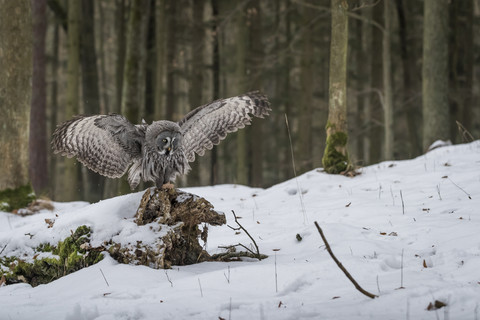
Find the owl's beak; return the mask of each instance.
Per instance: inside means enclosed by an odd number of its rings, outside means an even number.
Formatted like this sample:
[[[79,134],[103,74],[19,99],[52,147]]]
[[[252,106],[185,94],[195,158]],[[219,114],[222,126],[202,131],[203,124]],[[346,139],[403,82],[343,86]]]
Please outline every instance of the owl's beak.
[[[167,150],[169,152],[173,149],[170,147],[168,147]]]

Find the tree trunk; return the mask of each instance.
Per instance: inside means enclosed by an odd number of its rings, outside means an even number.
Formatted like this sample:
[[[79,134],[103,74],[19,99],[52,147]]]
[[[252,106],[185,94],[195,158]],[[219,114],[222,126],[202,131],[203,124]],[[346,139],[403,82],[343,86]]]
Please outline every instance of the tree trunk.
[[[97,62],[97,56],[95,48],[94,21],[94,5],[93,0],[81,0],[82,11],[81,26],[82,31],[80,39],[81,41],[81,53],[82,87],[83,113],[88,115],[100,113],[100,104],[99,81]],[[103,198],[103,189],[105,178],[102,176],[82,166],[83,188],[83,199],[90,202],[97,202]]]
[[[313,61],[313,27],[314,11],[308,7],[302,7],[302,23],[306,28],[303,33],[301,42],[302,48],[302,52],[300,64],[300,87],[302,91],[299,108],[298,119],[300,125],[298,127],[298,141],[296,144],[298,164],[298,173],[303,173],[311,169],[313,165],[312,152],[313,145],[312,142],[312,123],[313,101],[313,74],[314,70]]]
[[[77,1],[71,1],[68,7],[68,52],[67,75],[67,88],[65,118],[70,119],[79,113],[79,91],[80,65],[79,61],[80,57],[80,31],[79,33],[80,24],[81,2]],[[64,166],[62,176],[64,177],[62,183],[63,196],[61,200],[66,201],[71,201],[79,198],[78,193],[78,189],[80,186],[80,170],[79,163],[73,159],[63,159]]]
[[[370,164],[379,162],[382,158],[382,138],[384,135],[384,129],[381,125],[383,121],[382,113],[383,107],[383,68],[382,59],[373,57],[371,66],[372,84],[371,90],[372,90],[370,103],[369,134],[370,138],[369,161]],[[376,56],[380,56],[383,54],[382,31],[372,25],[372,45],[370,54],[375,53]],[[381,25],[383,20],[384,11],[383,8],[384,2],[382,1],[372,8],[372,15],[373,21]]]
[[[128,25],[127,44],[127,49],[126,53],[123,79],[122,100],[122,113],[131,123],[138,123],[141,117],[140,116],[143,105],[145,89],[145,80],[142,76],[144,73],[146,54],[145,50],[146,30],[150,0],[134,0],[131,5]]]
[[[347,62],[348,40],[348,24],[347,5],[345,1],[339,0],[332,0],[331,5],[332,13],[332,20],[330,52],[329,85],[329,107],[328,120],[326,128],[327,135],[325,152],[322,161],[325,171],[334,174],[344,172],[349,166],[349,161],[347,149],[347,112],[346,108],[347,102],[346,90],[347,86]]]
[[[18,1],[0,0],[0,128],[0,210],[9,210],[27,205],[25,200],[18,203],[12,203],[4,191],[8,193],[8,189],[12,189],[17,193],[23,189],[30,193],[31,189],[29,179],[29,129],[30,109],[32,93],[31,79],[32,75],[32,32],[31,5],[30,1]],[[27,199],[27,193],[20,198]],[[10,205],[3,205],[6,201]]]
[[[262,41],[262,16],[260,4],[260,0],[254,0],[247,3],[247,8],[249,23],[249,43],[247,61],[247,73],[251,78],[251,89],[258,90],[262,90],[263,63],[264,55]],[[251,185],[255,187],[259,187],[263,186],[263,140],[263,124],[259,121],[253,121],[250,132],[249,154],[251,158],[251,166],[250,177]]]
[[[392,160],[394,157],[394,111],[392,87],[392,83],[391,66],[392,60],[390,46],[390,39],[392,30],[391,25],[391,15],[390,11],[391,1],[384,1],[384,21],[383,44],[382,58],[383,60],[383,72],[384,116],[384,159],[387,160]]]
[[[155,52],[156,56],[155,69],[155,94],[154,101],[155,107],[154,118],[157,120],[164,119],[165,115],[164,96],[165,89],[164,85],[165,55],[165,24],[166,15],[164,14],[165,10],[165,0],[156,1],[155,10]]]
[[[205,1],[203,0],[198,0],[193,2],[193,21],[191,31],[192,36],[191,45],[191,53],[192,51],[190,81],[191,85],[189,89],[189,104],[191,109],[195,108],[203,103],[203,83],[204,79],[203,75],[204,69],[205,47],[204,43],[205,39],[204,18],[203,15],[204,13]],[[191,186],[200,184],[200,169],[198,165],[200,162],[198,158],[196,161],[190,165],[194,166],[188,176],[188,185]]]
[[[408,130],[408,138],[410,147],[409,156],[412,157],[420,155],[422,153],[422,149],[420,135],[421,130],[420,129],[421,115],[419,105],[412,97],[413,96],[418,95],[415,77],[416,67],[413,46],[407,39],[412,38],[410,25],[407,21],[413,13],[409,8],[409,5],[405,3],[405,0],[395,1],[397,8],[399,24],[399,33],[401,62],[403,71],[403,91],[401,94],[401,101],[403,114],[405,114]]]
[[[176,107],[176,87],[175,74],[178,67],[178,63],[176,55],[177,51],[176,25],[177,1],[173,0],[167,0],[165,5],[166,7],[167,30],[166,41],[166,108],[165,119],[173,120]]]
[[[448,20],[449,0],[425,0],[424,15],[423,61],[422,74],[423,83],[422,88],[423,112],[423,147],[426,151],[430,145],[437,140],[450,140],[450,128],[448,95]]]
[[[213,100],[218,99],[220,95],[220,57],[218,28],[219,12],[219,5],[218,0],[212,0],[212,9],[213,21],[214,21],[212,29],[213,37],[213,54],[212,58],[213,86]],[[210,179],[210,185],[215,185],[218,181],[218,175],[217,152],[217,148],[213,148],[211,154]]]
[[[34,120],[30,122],[29,153],[30,162],[29,169],[30,178],[34,189],[37,194],[48,194],[47,190],[49,177],[47,162],[47,146],[46,101],[46,68],[45,43],[47,22],[46,11],[46,0],[31,0],[32,10],[33,36],[33,65],[32,88],[32,96],[30,118]]]
[[[237,91],[242,92],[248,90],[246,84],[247,81],[246,76],[246,53],[248,44],[247,23],[245,17],[247,13],[246,8],[237,16],[236,27],[237,31],[235,44],[236,52],[235,58],[236,62],[235,76],[237,80]],[[236,183],[243,185],[248,185],[247,144],[247,130],[239,130],[236,134]]]
[[[449,52],[450,64],[450,85],[449,89],[450,103],[450,110],[452,119],[451,124],[451,137],[455,137],[455,142],[470,142],[469,137],[458,135],[459,131],[456,122],[457,121],[463,125],[468,132],[472,131],[473,77],[474,64],[473,21],[473,17],[474,9],[472,0],[456,0],[451,2],[450,15],[450,23],[451,27]]]
[[[117,44],[116,75],[116,102],[112,106],[112,110],[109,112],[119,113],[121,112],[123,83],[124,79],[125,58],[126,50],[126,37],[125,8],[125,0],[119,0],[116,4],[116,20],[117,40]]]

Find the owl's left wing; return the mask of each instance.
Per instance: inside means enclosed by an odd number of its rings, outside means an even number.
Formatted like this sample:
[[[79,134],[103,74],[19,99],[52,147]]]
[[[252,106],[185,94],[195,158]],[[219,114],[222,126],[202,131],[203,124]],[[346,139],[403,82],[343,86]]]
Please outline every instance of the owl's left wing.
[[[218,100],[197,108],[188,113],[179,123],[183,134],[183,143],[185,155],[189,162],[195,161],[195,152],[202,157],[206,149],[210,150],[222,140],[226,137],[227,133],[233,132],[250,124],[251,120],[251,115],[261,118],[269,114],[271,110],[269,101],[265,95],[256,91],[234,97]]]

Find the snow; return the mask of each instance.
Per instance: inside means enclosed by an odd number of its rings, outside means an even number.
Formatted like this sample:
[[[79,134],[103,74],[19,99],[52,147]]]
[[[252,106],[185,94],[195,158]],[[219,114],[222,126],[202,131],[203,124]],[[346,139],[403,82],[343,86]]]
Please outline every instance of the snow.
[[[262,253],[270,257],[261,261],[250,259],[240,262],[211,262],[160,270],[118,263],[107,255],[101,262],[47,284],[33,288],[25,283],[0,287],[0,319],[102,319],[248,319],[433,319],[480,319],[480,140],[469,144],[441,147],[415,159],[403,161],[387,161],[361,169],[361,175],[352,178],[327,174],[314,170],[267,189],[257,189],[236,185],[223,185],[183,189],[208,199],[217,209],[226,213],[228,225],[235,226],[232,210],[240,217],[239,221],[255,239]],[[85,224],[93,228],[93,245],[99,245],[103,239],[114,237],[116,242],[155,241],[155,234],[147,226],[139,227],[134,224],[133,218],[143,191],[90,204],[82,202],[55,203],[55,212],[45,211],[32,216],[22,217],[0,211],[0,250],[4,249],[2,255],[31,255],[34,247],[44,242],[55,242],[64,238],[79,226]],[[211,254],[221,252],[220,246],[251,242],[245,233],[238,234],[226,225],[219,227],[210,227],[207,249]],[[371,300],[356,290],[330,257],[314,225],[314,220],[319,223],[335,255],[363,288],[380,297]],[[437,299],[448,305],[438,310],[428,311],[427,306]],[[55,220],[50,229],[44,219]],[[295,239],[298,233],[303,241]]]

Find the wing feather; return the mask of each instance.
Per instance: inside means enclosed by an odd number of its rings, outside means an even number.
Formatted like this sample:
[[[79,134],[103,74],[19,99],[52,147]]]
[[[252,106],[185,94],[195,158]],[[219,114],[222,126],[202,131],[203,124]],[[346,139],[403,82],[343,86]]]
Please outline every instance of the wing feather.
[[[69,158],[73,157],[93,171],[105,176],[112,178],[117,178],[123,176],[133,160],[141,157],[141,145],[144,138],[145,129],[143,125],[136,126],[132,124],[122,116],[114,114],[109,115],[78,116],[58,126],[53,134],[52,143],[53,151]]]
[[[266,96],[256,91],[234,97],[225,99],[221,99],[199,107],[193,110],[184,117],[179,123],[182,130],[184,151],[188,161],[192,163],[195,159],[195,153],[202,156],[206,149],[210,150],[224,139],[228,133],[237,131],[238,129],[243,128],[251,123],[251,115],[261,118],[268,115],[271,110],[269,101]]]

